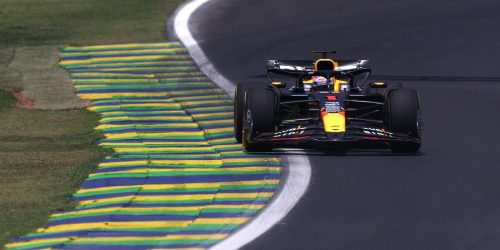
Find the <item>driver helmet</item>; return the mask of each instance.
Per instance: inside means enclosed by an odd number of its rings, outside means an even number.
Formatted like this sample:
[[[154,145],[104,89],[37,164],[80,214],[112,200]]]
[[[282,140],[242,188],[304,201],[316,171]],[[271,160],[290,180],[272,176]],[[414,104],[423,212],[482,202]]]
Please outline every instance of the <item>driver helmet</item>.
[[[330,85],[333,83],[326,78],[322,76],[314,76],[312,77],[313,81],[313,89],[316,90],[328,90]]]
[[[313,79],[313,86],[318,86],[325,85],[329,82],[328,81],[325,77],[321,76],[314,76],[312,77]]]

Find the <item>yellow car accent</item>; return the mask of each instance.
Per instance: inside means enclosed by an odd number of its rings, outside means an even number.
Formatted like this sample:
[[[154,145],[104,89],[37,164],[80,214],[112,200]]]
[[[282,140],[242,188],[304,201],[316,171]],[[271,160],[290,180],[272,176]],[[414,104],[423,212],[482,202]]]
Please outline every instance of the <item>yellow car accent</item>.
[[[337,81],[335,81],[334,84],[334,90],[333,88],[334,92],[335,93],[339,93],[340,91],[340,83]]]
[[[333,89],[334,93],[339,93],[342,89],[341,85],[345,85],[349,82],[342,80],[338,80],[332,77],[331,79],[334,83],[334,87]]]
[[[338,66],[338,63],[333,60],[329,59],[319,59],[315,61],[314,66],[314,71],[318,71],[318,64],[321,63],[326,62],[330,62],[332,65],[333,66],[331,70],[335,70]]]
[[[325,132],[344,132],[346,131],[346,127],[345,112],[333,113],[329,113],[323,112],[322,116],[323,120],[324,128]]]

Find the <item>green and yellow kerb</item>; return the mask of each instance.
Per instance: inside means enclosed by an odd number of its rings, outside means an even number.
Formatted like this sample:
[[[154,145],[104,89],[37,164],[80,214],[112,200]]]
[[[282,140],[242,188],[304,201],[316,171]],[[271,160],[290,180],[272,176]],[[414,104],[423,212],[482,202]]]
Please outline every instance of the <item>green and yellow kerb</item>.
[[[67,47],[62,51],[60,65],[69,71],[77,95],[92,102],[88,109],[101,114],[100,125],[96,128],[102,132],[106,138],[99,142],[101,146],[114,149],[115,154],[101,162],[97,171],[90,175],[74,195],[76,207],[71,210],[58,212],[52,215],[47,226],[22,237],[7,245],[7,249],[61,248],[144,249],[205,249],[219,242],[259,212],[273,196],[280,183],[280,163],[278,158],[243,153],[241,146],[234,141],[233,130],[232,103],[224,91],[208,80],[199,70],[180,43],[169,43],[112,45],[77,47]]]

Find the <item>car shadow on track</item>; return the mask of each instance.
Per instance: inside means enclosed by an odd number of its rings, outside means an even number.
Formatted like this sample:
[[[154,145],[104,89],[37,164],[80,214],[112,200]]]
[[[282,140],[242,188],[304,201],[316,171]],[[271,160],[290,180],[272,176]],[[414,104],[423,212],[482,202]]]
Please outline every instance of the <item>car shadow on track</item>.
[[[420,156],[424,156],[425,154],[424,152],[410,153],[394,153],[389,150],[385,149],[369,149],[343,150],[326,150],[312,149],[290,148],[277,148],[272,151],[262,152],[253,152],[249,154],[261,154],[279,156],[295,155],[314,156],[335,156],[339,157],[360,156],[413,156],[415,157]]]

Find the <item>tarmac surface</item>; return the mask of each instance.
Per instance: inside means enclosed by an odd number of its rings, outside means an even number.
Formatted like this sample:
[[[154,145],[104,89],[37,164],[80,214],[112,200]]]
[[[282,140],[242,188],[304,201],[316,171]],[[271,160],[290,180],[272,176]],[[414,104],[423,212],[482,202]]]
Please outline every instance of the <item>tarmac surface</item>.
[[[213,0],[198,10],[191,20],[192,33],[216,68],[233,82],[252,81],[256,84],[263,83],[266,59],[306,59],[314,57],[311,51],[324,48],[338,50],[337,58],[370,59],[376,78],[390,82],[400,82],[419,91],[423,113],[424,128],[422,153],[415,155],[396,155],[385,152],[369,151],[353,152],[346,155],[329,155],[322,152],[310,152],[309,156],[313,169],[312,183],[303,199],[284,220],[244,249],[500,249],[500,243],[500,94],[500,29],[500,2],[492,0],[464,0],[450,1],[410,0],[400,1],[378,0],[371,1],[271,0]]]

